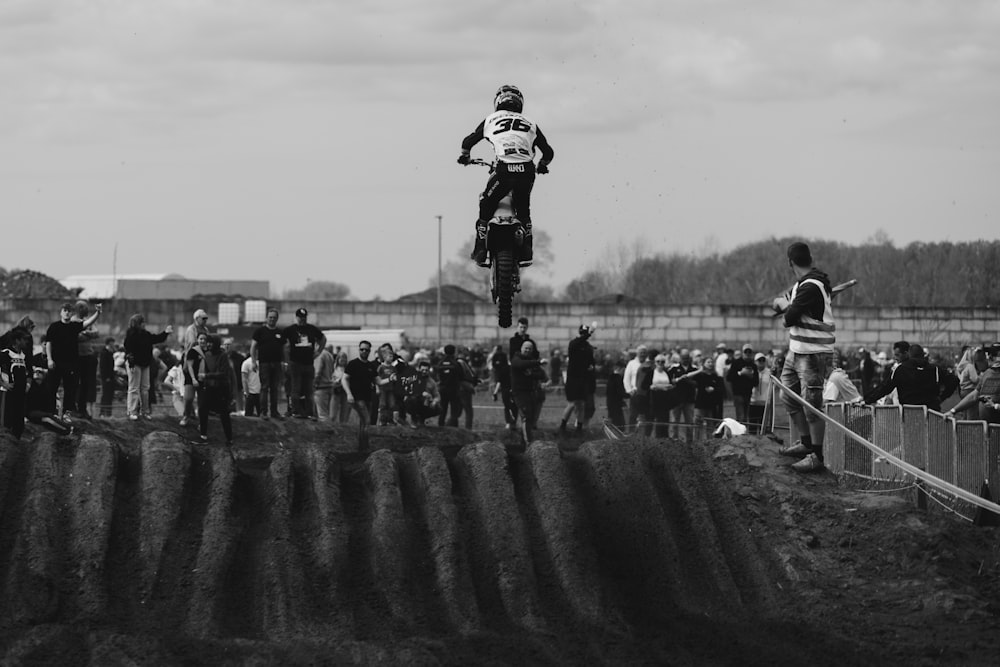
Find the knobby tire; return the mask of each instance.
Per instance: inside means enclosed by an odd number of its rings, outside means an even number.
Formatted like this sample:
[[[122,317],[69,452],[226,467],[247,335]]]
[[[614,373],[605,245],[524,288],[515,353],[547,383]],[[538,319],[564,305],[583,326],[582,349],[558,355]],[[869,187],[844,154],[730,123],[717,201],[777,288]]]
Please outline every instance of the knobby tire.
[[[507,328],[511,326],[512,322],[514,287],[514,273],[516,269],[516,262],[512,250],[499,250],[495,257],[498,324],[502,328]]]

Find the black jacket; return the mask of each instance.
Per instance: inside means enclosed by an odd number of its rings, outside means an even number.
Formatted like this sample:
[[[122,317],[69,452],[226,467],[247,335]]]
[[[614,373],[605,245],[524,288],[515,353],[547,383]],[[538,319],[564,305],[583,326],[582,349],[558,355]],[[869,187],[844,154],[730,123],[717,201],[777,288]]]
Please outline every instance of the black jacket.
[[[864,402],[870,404],[896,390],[901,405],[924,405],[933,410],[940,410],[942,400],[953,394],[959,383],[958,378],[931,363],[924,357],[907,359],[898,365],[887,380],[864,396]]]

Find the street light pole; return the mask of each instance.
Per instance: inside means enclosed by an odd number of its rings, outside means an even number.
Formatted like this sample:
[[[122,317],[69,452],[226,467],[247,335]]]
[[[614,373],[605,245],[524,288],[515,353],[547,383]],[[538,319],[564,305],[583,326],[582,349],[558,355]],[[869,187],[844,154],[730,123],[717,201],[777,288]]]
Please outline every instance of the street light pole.
[[[437,214],[438,230],[438,269],[437,292],[437,317],[438,339],[439,347],[442,343],[442,302],[441,298],[442,292],[442,216]]]

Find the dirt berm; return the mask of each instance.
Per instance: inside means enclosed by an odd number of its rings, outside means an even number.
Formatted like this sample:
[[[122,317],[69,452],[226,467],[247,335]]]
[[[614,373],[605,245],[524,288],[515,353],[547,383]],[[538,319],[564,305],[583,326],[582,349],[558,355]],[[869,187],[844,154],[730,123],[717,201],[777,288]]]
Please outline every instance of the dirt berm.
[[[67,439],[31,430],[20,443],[0,436],[0,662],[7,664],[113,665],[342,664],[662,664],[695,665],[996,664],[998,643],[996,535],[955,521],[915,515],[904,502],[858,503],[827,474],[798,487],[764,439],[747,438],[717,453],[718,443],[584,441],[536,443],[525,451],[504,442],[509,434],[474,434],[454,429],[379,429],[370,456],[355,454],[353,430],[303,424],[238,424],[237,446],[195,445],[185,439],[193,434],[164,419],[148,424],[97,422]],[[843,549],[856,559],[861,549],[840,544],[843,535],[876,541],[886,535],[877,552],[945,536],[966,567],[961,574],[912,556],[939,603],[880,616],[892,633],[873,629],[872,591],[893,567],[867,573],[833,554]],[[928,588],[918,585],[883,594],[882,599],[920,600]],[[900,524],[907,534],[885,530]]]

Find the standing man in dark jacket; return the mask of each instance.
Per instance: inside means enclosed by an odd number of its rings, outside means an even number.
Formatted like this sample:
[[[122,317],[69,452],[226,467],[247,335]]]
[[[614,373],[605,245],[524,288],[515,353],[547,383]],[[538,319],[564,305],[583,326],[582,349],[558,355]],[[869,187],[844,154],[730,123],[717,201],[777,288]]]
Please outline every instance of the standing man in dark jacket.
[[[784,325],[789,333],[789,348],[779,381],[817,410],[821,410],[823,403],[822,392],[834,350],[836,326],[831,304],[832,292],[828,276],[814,266],[810,249],[804,242],[794,242],[787,248],[788,263],[797,279],[789,294],[775,298],[773,306],[776,311],[784,314]],[[812,410],[806,410],[795,397],[782,392],[782,400],[788,413],[793,435],[797,432],[801,440],[779,450],[783,455],[805,457],[790,467],[797,472],[816,472],[824,469],[822,446],[825,434],[825,422]]]
[[[869,405],[896,389],[900,405],[924,405],[933,410],[940,411],[942,401],[951,395],[958,388],[958,379],[952,374],[944,371],[929,362],[922,346],[918,344],[910,344],[908,358],[894,368],[888,380],[875,389],[865,394],[864,402]]]
[[[589,341],[592,331],[587,325],[581,325],[578,330],[578,336],[569,342],[567,353],[567,372],[565,388],[565,392],[568,403],[563,413],[559,429],[560,433],[566,433],[569,418],[576,412],[576,419],[575,428],[578,433],[582,431],[587,424],[586,409],[587,399],[593,385],[595,366],[594,350]]]
[[[438,363],[435,370],[440,398],[441,410],[438,416],[438,425],[442,427],[446,425],[457,427],[459,417],[462,411],[462,403],[459,393],[461,384],[464,376],[464,372],[456,357],[456,347],[452,344],[448,344],[443,347],[444,356]]]
[[[750,399],[759,378],[753,359],[754,352],[751,345],[745,344],[742,348],[740,357],[732,361],[725,377],[731,388],[736,420],[744,424],[748,424]]]

